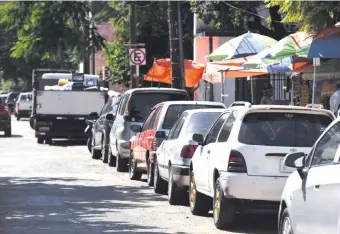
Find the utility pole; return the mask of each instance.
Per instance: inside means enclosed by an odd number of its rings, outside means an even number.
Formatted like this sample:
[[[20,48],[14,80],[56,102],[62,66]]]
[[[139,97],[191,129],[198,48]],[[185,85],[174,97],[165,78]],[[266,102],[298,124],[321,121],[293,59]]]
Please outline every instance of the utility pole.
[[[129,19],[130,25],[130,44],[134,45],[135,43],[136,45],[136,8],[133,2],[131,2],[129,7],[129,11],[130,21]],[[138,81],[139,81],[137,77],[135,77],[136,71],[136,66],[130,66],[130,70],[131,86],[133,88],[135,88],[139,86]]]
[[[179,47],[178,23],[178,9],[177,2],[175,1],[168,1],[168,16],[169,32],[170,52],[170,56],[172,68],[172,87],[175,88],[182,89],[181,70],[180,66]]]
[[[177,1],[177,5],[178,23],[178,35],[179,41],[178,39],[179,46],[179,50],[180,68],[180,75],[182,83],[182,88],[185,88],[185,75],[184,62],[184,58],[183,41],[183,36],[182,25],[181,8],[181,2],[179,1]]]

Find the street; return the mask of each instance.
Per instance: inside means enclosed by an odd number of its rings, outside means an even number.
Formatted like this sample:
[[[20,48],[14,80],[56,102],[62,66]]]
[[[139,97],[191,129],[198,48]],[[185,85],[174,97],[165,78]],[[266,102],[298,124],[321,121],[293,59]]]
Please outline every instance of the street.
[[[6,139],[1,131],[0,144],[0,234],[14,234],[32,233],[36,234],[55,233],[192,233],[226,233],[215,228],[211,214],[207,217],[192,216],[188,206],[169,206],[166,196],[156,195],[153,191],[145,182],[131,181],[126,173],[117,173],[115,169],[103,164],[101,160],[92,160],[84,142],[72,142],[56,141],[49,145],[38,145],[27,119],[17,122],[13,117],[12,128],[13,137]],[[254,216],[240,217],[236,228],[231,233],[276,233],[277,216]]]

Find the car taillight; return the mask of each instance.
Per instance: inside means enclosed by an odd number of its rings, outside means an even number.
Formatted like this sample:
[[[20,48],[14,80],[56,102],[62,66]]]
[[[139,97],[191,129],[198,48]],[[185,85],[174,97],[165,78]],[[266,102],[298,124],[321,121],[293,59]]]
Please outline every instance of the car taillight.
[[[235,150],[231,150],[231,152],[229,158],[228,168],[228,172],[232,172],[247,173],[247,169],[245,160],[243,156],[240,152]]]
[[[180,157],[185,158],[192,158],[198,145],[185,145],[182,149],[180,155]]]

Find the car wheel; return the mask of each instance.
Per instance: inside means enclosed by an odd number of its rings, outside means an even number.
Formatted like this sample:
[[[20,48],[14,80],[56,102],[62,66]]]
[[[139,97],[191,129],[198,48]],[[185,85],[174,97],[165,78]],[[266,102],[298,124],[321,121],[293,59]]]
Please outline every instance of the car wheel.
[[[167,192],[167,186],[166,181],[161,178],[159,174],[159,170],[158,163],[155,164],[154,173],[154,189],[155,193],[161,194],[165,195]]]
[[[129,176],[131,180],[140,180],[142,176],[142,173],[137,170],[137,165],[136,161],[135,161],[133,156],[133,152],[131,152],[129,162]]]
[[[20,119],[20,116],[18,114],[16,117],[17,121],[21,120]]]
[[[120,152],[117,152],[116,161],[116,168],[117,172],[128,172],[128,160],[130,159],[122,159],[119,153]]]
[[[285,209],[282,214],[280,218],[279,234],[294,234],[291,223],[291,220],[288,212],[288,208],[285,208]]]
[[[100,159],[101,157],[101,151],[95,149],[95,140],[93,136],[91,142],[91,153],[92,159]]]
[[[155,165],[153,163],[152,164],[148,158],[147,163],[147,183],[149,186],[153,186],[154,182],[154,171]]]
[[[211,205],[211,199],[207,196],[197,191],[196,183],[195,180],[194,173],[192,170],[190,173],[189,193],[189,203],[191,213],[194,215],[206,216],[209,212]]]
[[[108,147],[106,143],[106,138],[104,135],[104,140],[103,138],[101,147],[102,148],[101,152],[101,156],[103,163],[107,163],[108,161],[108,149],[107,149]]]
[[[183,190],[178,190],[177,186],[176,185],[173,180],[173,170],[174,169],[170,168],[169,176],[168,189],[168,201],[170,205],[177,205],[184,201],[187,197],[185,197],[183,196],[184,192]]]
[[[224,229],[229,228],[233,225],[233,221],[236,213],[235,211],[235,207],[231,200],[226,199],[225,196],[223,189],[222,190],[220,179],[217,179],[215,185],[214,197],[213,204],[213,217],[216,228],[220,229]]]
[[[8,128],[4,130],[4,135],[7,137],[11,137],[12,133],[11,132],[11,127]]]
[[[91,151],[92,147],[92,134],[91,134],[88,139],[87,142],[87,146],[90,153],[93,151]]]
[[[113,155],[111,150],[111,146],[109,144],[108,149],[108,165],[111,167],[115,167],[116,165],[116,159]]]
[[[51,138],[47,138],[46,140],[45,138],[45,144],[51,144],[52,143],[52,139]]]
[[[37,141],[38,144],[43,144],[44,143],[44,139],[43,138],[39,138],[38,136]]]

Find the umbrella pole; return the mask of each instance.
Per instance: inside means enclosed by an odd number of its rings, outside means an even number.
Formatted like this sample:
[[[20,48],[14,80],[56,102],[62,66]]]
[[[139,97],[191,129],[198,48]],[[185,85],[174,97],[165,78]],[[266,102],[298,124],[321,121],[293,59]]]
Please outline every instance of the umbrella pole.
[[[251,89],[251,100],[253,105],[254,103],[254,98],[253,87],[254,89],[253,84],[253,77],[250,77]]]
[[[314,106],[315,102],[315,93],[316,79],[316,67],[314,64],[313,69],[314,67],[313,82],[313,86],[312,99],[312,103]]]

